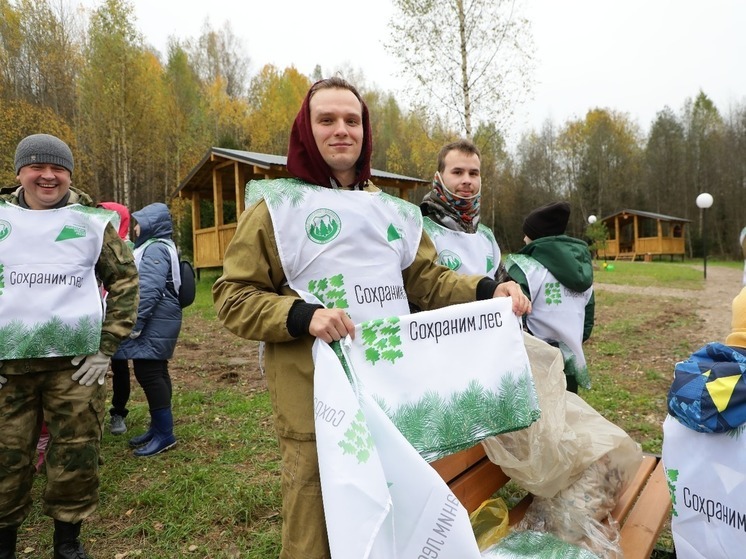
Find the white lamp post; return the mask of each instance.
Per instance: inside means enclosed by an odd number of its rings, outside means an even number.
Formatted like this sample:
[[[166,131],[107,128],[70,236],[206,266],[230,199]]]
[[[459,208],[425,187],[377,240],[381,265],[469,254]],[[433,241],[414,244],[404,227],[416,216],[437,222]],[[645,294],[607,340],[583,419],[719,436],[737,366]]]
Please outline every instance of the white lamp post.
[[[598,218],[594,215],[590,215],[588,218],[588,223],[592,225],[592,224],[596,223],[597,219]]]
[[[711,194],[707,193],[700,193],[696,199],[696,206],[702,210],[702,230],[703,248],[704,278],[706,281],[707,275],[707,239],[706,216],[706,211],[704,211],[712,206],[714,200]]]

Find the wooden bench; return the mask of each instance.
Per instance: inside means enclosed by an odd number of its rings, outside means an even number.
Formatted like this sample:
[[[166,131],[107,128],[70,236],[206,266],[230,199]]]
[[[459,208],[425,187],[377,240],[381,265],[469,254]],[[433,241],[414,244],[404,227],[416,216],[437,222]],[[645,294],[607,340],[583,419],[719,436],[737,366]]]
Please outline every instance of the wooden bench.
[[[637,472],[612,512],[612,516],[621,526],[621,546],[624,559],[649,559],[661,530],[670,516],[671,504],[662,462],[657,456],[645,455]],[[481,444],[431,463],[470,514],[509,481],[509,477],[496,465],[489,461]],[[531,495],[528,495],[510,510],[509,521],[512,526],[520,522],[531,502]]]

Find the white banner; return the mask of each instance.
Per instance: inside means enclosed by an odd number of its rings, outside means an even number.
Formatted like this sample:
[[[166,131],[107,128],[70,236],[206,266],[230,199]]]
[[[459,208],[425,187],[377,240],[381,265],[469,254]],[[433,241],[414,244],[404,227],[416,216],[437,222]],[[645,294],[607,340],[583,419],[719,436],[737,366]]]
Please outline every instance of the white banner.
[[[746,549],[746,457],[746,442],[742,428],[723,433],[700,433],[686,427],[669,414],[663,424],[663,436],[662,457],[673,502],[672,529],[677,559],[734,559],[743,557]]]
[[[314,346],[315,374],[315,422],[323,498],[332,557],[338,559],[438,557],[442,559],[468,559],[480,556],[467,513],[423,456],[432,459],[473,445],[488,435],[521,428],[538,418],[539,413],[522,336],[509,299],[505,298],[363,323],[357,327],[355,339],[332,347],[317,340]],[[412,445],[378,404],[382,403],[400,419],[420,446]]]
[[[505,297],[442,308],[437,310],[364,322],[356,326],[355,338],[346,352],[359,383],[375,399],[401,432],[426,460],[431,461],[475,445],[486,437],[525,428],[540,417],[539,408],[519,320],[512,312],[512,299]]]
[[[480,555],[467,513],[438,474],[412,447],[370,397],[363,394],[356,395],[339,359],[329,345],[317,340],[314,346],[314,356],[316,364],[315,383],[316,432],[324,507],[332,559],[386,559],[432,557],[443,559],[477,559]]]

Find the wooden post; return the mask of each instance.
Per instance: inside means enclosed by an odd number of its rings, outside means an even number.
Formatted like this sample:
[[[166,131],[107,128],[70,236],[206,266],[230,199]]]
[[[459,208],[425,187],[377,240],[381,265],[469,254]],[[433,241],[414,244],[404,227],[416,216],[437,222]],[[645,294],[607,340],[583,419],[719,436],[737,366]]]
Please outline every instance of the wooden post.
[[[214,232],[215,244],[214,251],[211,251],[212,254],[218,254],[222,263],[222,258],[225,249],[222,245],[220,231],[221,226],[224,225],[223,204],[222,178],[219,169],[215,168],[213,171],[213,190],[214,212]]]
[[[200,209],[200,196],[198,190],[193,190],[191,197],[192,233],[193,235],[193,254],[194,266],[198,269],[201,264],[200,259],[201,255],[197,243],[197,232],[200,227],[201,214]]]
[[[245,209],[245,183],[246,183],[244,171],[244,166],[237,161],[234,166],[235,193],[236,199],[236,222]]]

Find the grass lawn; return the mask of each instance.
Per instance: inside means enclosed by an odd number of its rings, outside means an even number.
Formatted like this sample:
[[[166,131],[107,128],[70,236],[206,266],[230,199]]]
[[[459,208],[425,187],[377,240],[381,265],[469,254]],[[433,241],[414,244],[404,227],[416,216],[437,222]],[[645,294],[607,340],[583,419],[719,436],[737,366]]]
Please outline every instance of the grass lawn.
[[[84,523],[82,536],[87,550],[96,559],[144,557],[149,559],[200,558],[229,558],[266,559],[279,556],[281,526],[278,452],[272,424],[269,398],[256,365],[256,345],[227,333],[217,324],[209,290],[216,274],[205,273],[200,280],[197,302],[187,309],[179,348],[171,364],[174,381],[173,406],[179,443],[173,450],[151,459],[136,459],[127,446],[127,439],[147,428],[148,416],[144,395],[134,380],[127,434],[119,438],[108,434],[108,420],[102,444],[101,503],[96,513]],[[689,301],[674,297],[636,296],[599,290],[596,296],[596,330],[585,348],[594,387],[580,393],[601,414],[627,431],[647,452],[660,453],[666,395],[675,362],[684,358],[697,347],[692,343],[699,321]],[[597,281],[698,290],[702,288],[701,272],[677,263],[617,263],[613,272],[597,272]],[[35,504],[19,535],[18,558],[51,556],[52,521],[41,514],[40,497],[46,477],[38,475],[34,488]],[[671,546],[664,536],[661,546]]]

